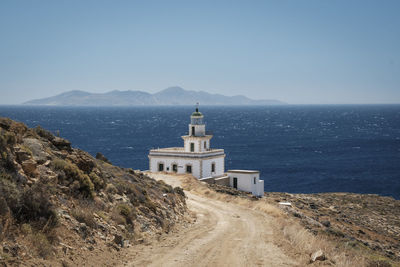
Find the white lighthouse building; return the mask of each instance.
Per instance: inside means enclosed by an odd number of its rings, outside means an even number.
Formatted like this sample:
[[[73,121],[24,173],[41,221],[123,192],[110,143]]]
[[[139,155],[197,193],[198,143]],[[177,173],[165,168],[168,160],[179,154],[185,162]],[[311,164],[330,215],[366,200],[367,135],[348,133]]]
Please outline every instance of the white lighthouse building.
[[[223,149],[212,149],[210,142],[213,136],[211,134],[207,134],[205,127],[203,114],[199,111],[197,107],[195,112],[192,113],[188,131],[188,135],[181,136],[184,141],[184,147],[175,147],[155,149],[150,150],[149,157],[149,170],[152,172],[158,172],[163,171],[168,172],[172,172],[180,174],[186,173],[191,174],[198,179],[207,178],[215,178],[224,176],[224,162],[225,154]]]
[[[258,171],[248,170],[229,170],[225,174],[225,156],[224,149],[212,149],[210,143],[213,136],[207,133],[205,127],[203,114],[199,111],[197,107],[195,112],[192,113],[188,131],[188,135],[181,136],[184,141],[184,147],[175,147],[154,149],[150,150],[149,156],[149,172],[165,172],[183,174],[190,174],[202,181],[215,184],[230,186],[239,190],[249,192],[256,196],[260,197],[264,195],[264,181],[260,179]]]

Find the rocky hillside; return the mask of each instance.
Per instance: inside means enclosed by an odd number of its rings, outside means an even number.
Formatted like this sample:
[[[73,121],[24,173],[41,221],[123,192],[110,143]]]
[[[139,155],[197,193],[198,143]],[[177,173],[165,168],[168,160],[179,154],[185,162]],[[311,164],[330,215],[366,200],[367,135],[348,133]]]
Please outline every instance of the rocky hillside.
[[[0,118],[0,265],[53,265],[83,265],[87,263],[96,264],[96,262],[112,264],[114,255],[118,251],[134,243],[145,242],[147,238],[168,231],[183,218],[186,209],[184,193],[181,188],[173,188],[160,181],[158,182],[141,173],[112,166],[100,153],[96,160],[86,152],[72,148],[70,142],[39,127],[30,129],[23,124],[4,118]]]

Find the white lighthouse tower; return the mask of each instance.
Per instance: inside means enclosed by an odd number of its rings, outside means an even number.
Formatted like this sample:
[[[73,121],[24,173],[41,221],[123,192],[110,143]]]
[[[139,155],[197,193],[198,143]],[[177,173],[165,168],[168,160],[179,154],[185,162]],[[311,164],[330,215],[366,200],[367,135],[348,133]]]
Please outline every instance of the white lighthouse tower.
[[[174,147],[150,150],[149,157],[149,170],[152,172],[162,171],[180,173],[188,173],[199,179],[220,177],[224,176],[224,162],[225,154],[223,149],[212,149],[210,145],[210,141],[213,136],[209,134],[207,134],[203,114],[200,112],[197,104],[195,112],[192,113],[190,117],[190,123],[188,126],[188,135],[181,136],[184,141],[184,147]]]

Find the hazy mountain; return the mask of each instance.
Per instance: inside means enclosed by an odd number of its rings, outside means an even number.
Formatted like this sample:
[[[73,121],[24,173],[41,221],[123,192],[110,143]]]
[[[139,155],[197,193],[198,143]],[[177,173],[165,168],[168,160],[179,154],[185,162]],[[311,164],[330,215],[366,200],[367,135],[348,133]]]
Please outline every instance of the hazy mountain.
[[[23,103],[27,105],[43,105],[66,106],[126,106],[149,105],[191,105],[197,102],[201,103],[203,105],[275,105],[286,104],[278,100],[252,100],[243,95],[231,96],[226,96],[218,94],[212,94],[202,91],[189,91],[179,87],[171,87],[154,94],[141,91],[120,91],[116,90],[105,93],[90,93],[76,90],[67,92],[51,97],[33,100]]]

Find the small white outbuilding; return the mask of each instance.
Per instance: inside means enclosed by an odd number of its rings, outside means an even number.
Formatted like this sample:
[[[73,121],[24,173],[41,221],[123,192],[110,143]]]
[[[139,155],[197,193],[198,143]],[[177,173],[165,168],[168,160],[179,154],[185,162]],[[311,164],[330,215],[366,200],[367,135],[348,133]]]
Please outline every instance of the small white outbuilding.
[[[227,171],[227,175],[229,178],[229,182],[230,186],[239,190],[252,193],[254,195],[260,197],[264,195],[264,180],[260,180],[259,176],[260,172],[259,171],[251,170],[229,170]]]

